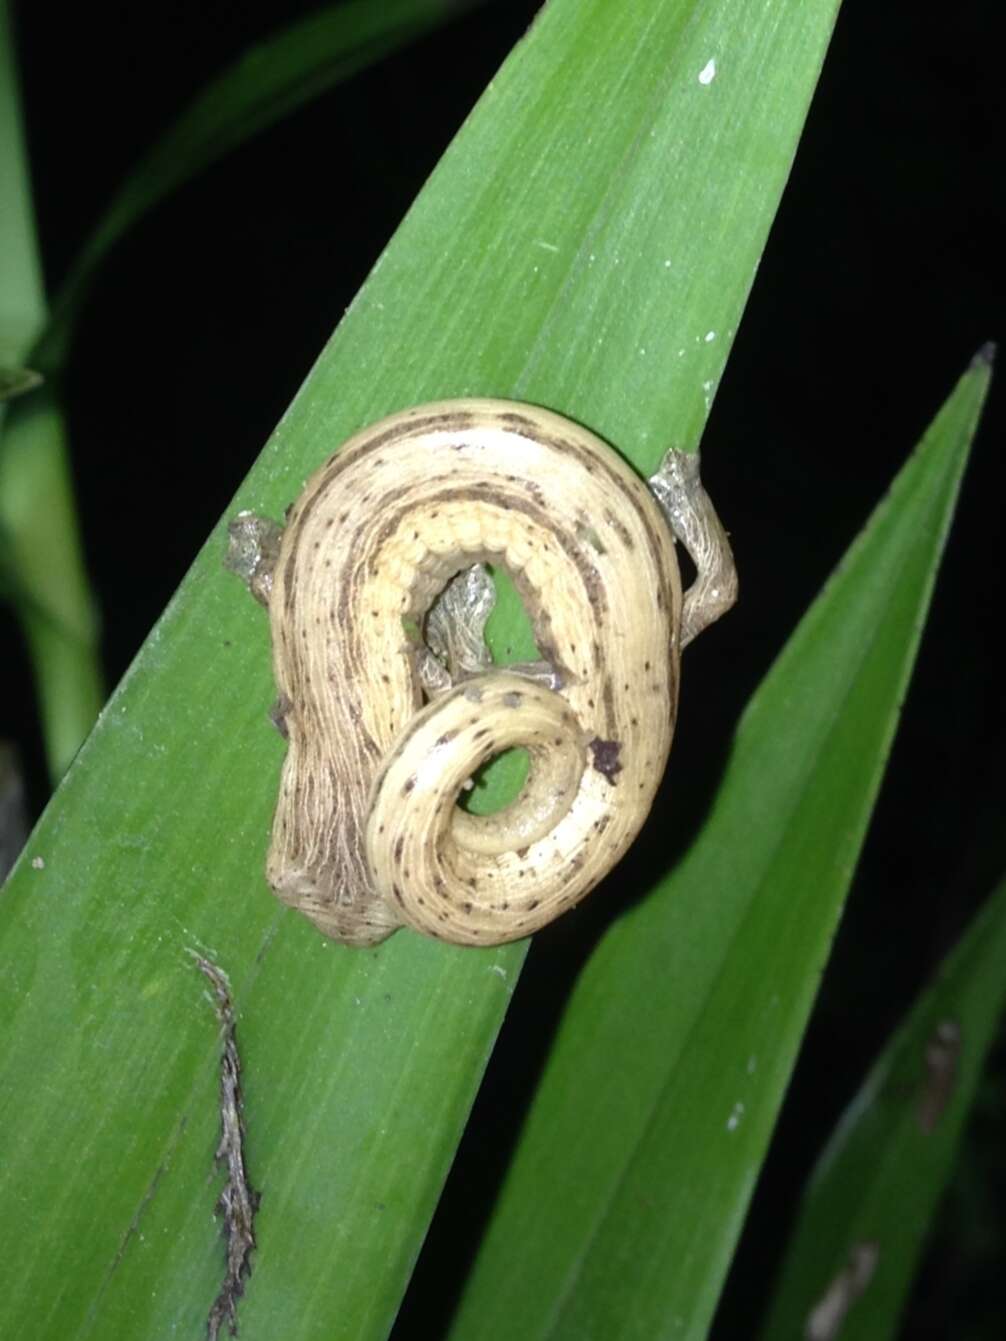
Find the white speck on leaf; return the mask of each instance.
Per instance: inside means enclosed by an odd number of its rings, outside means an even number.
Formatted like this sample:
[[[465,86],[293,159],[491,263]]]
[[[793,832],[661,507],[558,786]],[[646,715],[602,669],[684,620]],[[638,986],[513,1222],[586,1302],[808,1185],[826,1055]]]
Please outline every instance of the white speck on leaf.
[[[750,1075],[754,1074],[757,1068],[757,1062],[758,1060],[756,1055],[752,1054],[748,1059],[747,1064],[747,1073]]]
[[[536,239],[535,245],[539,246],[541,248],[554,253],[559,252],[559,247],[555,244],[546,241],[541,239]]]
[[[734,1106],[727,1121],[726,1126],[728,1132],[732,1132],[736,1130],[740,1124],[745,1112],[745,1106],[742,1101],[738,1101]]]
[[[505,982],[507,978],[507,973],[504,967],[498,964],[490,965],[490,971],[498,974]]]
[[[45,860],[41,856],[37,856],[32,859],[31,864],[32,868],[36,870],[41,870],[45,868]]]
[[[716,66],[715,59],[711,58],[706,64],[700,72],[698,76],[698,82],[704,86],[708,86],[714,80],[716,73]]]
[[[711,343],[716,337],[716,332],[713,330],[709,330],[706,334],[704,338],[706,343]]]

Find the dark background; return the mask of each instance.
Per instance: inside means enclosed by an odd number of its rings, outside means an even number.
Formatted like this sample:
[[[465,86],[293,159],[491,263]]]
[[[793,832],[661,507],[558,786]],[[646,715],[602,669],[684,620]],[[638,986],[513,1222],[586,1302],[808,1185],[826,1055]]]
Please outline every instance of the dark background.
[[[990,4],[961,0],[950,10],[897,0],[882,6],[847,0],[789,185],[703,441],[707,483],[736,542],[745,599],[696,657],[674,752],[674,775],[690,780],[671,839],[682,849],[716,777],[705,742],[721,742],[750,692],[977,348],[1003,335],[1003,81]],[[538,5],[498,0],[345,85],[233,154],[155,210],[107,262],[80,324],[67,382],[76,477],[88,562],[105,614],[104,650],[110,684],[120,677],[429,171]],[[995,385],[970,468],[891,764],[840,934],[717,1320],[718,1339],[752,1334],[803,1179],[822,1141],[891,1027],[1005,867],[1003,756],[1006,734],[997,655],[1004,594],[1000,550],[1003,396]],[[313,6],[301,3],[198,3],[74,6],[37,0],[15,6],[40,235],[51,292],[117,184],[193,93],[248,44]],[[587,914],[538,937],[395,1334],[399,1338],[438,1334],[486,1210],[571,978],[601,926]],[[1005,1195],[1006,1056],[1000,1043],[905,1324],[905,1338],[998,1338]],[[36,813],[46,794],[30,681],[12,620],[0,612],[6,692],[0,697],[0,735],[19,742]],[[319,153],[332,165],[326,198],[305,192]]]

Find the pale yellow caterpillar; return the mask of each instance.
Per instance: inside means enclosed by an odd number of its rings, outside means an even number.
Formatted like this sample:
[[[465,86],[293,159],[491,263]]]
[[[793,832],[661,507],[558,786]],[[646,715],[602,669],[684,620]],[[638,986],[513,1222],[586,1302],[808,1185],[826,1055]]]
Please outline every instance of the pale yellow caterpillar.
[[[623,856],[649,812],[666,764],[677,713],[680,647],[733,602],[737,582],[725,536],[697,479],[697,458],[672,454],[651,488],[599,437],[540,407],[495,400],[459,400],[421,406],[392,416],[356,434],[312,476],[290,511],[281,536],[275,527],[250,561],[232,563],[269,608],[280,717],[289,741],[267,863],[267,878],[278,896],[307,915],[324,934],[355,946],[376,943],[403,925],[457,944],[489,945],[526,936],[576,904]],[[452,577],[485,561],[506,567],[523,599],[544,665],[511,670],[436,666],[420,638],[429,610]],[[495,815],[476,819],[456,805],[464,784],[486,761],[518,744],[529,751],[529,777],[516,801]],[[682,601],[674,531],[695,557],[700,576]],[[245,514],[232,529],[247,542],[249,525],[264,525]]]

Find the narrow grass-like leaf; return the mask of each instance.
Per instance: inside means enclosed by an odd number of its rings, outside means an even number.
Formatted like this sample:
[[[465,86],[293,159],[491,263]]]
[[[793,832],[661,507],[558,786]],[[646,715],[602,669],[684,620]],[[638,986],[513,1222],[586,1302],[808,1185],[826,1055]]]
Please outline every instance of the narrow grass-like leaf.
[[[0,366],[21,371],[17,384],[21,393],[11,405],[0,402],[0,598],[12,601],[25,634],[33,667],[49,767],[54,782],[60,778],[95,719],[104,695],[98,661],[97,626],[86,580],[71,494],[62,410],[50,388],[38,388],[37,373],[26,377],[26,355],[46,319],[46,307],[35,235],[33,206],[24,143],[20,99],[7,4],[0,3],[0,342]]]
[[[811,1335],[813,1341],[881,1341],[895,1335],[898,1321],[981,1074],[983,1061],[1006,1004],[1006,885],[1001,884],[915,1004],[908,1018],[883,1050],[822,1155],[808,1187],[763,1335],[764,1341]],[[855,1281],[857,1260],[862,1264],[860,1281]]]
[[[239,1012],[251,1178],[262,1194],[253,1273],[239,1311],[243,1338],[380,1337],[391,1323],[520,965],[523,949],[455,950],[402,933],[374,953],[334,947],[268,896],[261,872],[283,743],[264,723],[271,692],[265,620],[220,564],[225,529],[220,525],[124,681],[41,822],[4,895],[3,1064],[4,1200],[19,1211],[0,1233],[10,1286],[0,1299],[0,1331],[41,1336],[147,1338],[198,1330],[223,1276],[208,1176],[216,1139],[216,1023],[188,951],[194,948],[228,972]],[[834,18],[835,0],[693,1],[553,0],[494,80],[363,288],[233,505],[280,515],[308,472],[354,429],[384,413],[431,398],[473,393],[540,400],[591,425],[648,470],[668,444],[695,447],[791,161]],[[516,614],[497,629],[499,643],[517,639]]]
[[[745,713],[711,815],[690,854],[654,895],[613,926],[592,957],[573,994],[452,1331],[455,1341],[520,1336],[526,1340],[704,1337],[777,1114],[864,835],[907,683],[988,374],[984,361],[967,373],[825,591],[809,611]]]
[[[0,214],[0,367],[21,367],[29,348],[45,320],[45,306],[22,121],[20,94],[7,0],[0,2],[0,201],[4,202]]]
[[[91,234],[54,306],[53,319],[35,356],[46,367],[63,362],[72,322],[102,260],[114,244],[155,204],[227,153],[360,70],[484,0],[367,0],[352,0],[322,9],[259,42],[212,81],[187,107],[126,180]]]
[[[33,671],[49,770],[54,784],[62,776],[96,718],[104,697],[98,645],[98,625],[85,573],[68,463],[64,414],[56,394],[44,385],[7,406],[7,420],[0,448],[0,586],[0,593],[12,601],[24,634]]]

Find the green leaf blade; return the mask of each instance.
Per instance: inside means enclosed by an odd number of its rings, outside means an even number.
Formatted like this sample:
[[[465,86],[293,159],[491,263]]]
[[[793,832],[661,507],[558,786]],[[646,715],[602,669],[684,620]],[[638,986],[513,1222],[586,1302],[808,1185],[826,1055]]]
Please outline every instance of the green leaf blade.
[[[860,1245],[869,1245],[876,1258],[859,1297],[843,1294],[842,1341],[879,1341],[897,1334],[897,1324],[980,1078],[982,1064],[1006,1004],[1006,883],[997,889],[950,954],[879,1057],[839,1123],[812,1176],[763,1331],[765,1341],[799,1334]]]
[[[986,365],[967,373],[837,574],[811,609],[745,713],[714,807],[697,843],[671,878],[609,931],[578,981],[451,1333],[455,1341],[515,1334],[528,1338],[705,1336],[784,1092],[863,838],[897,719],[988,374]],[[534,1193],[547,1177],[548,1201]]]
[[[589,424],[647,474],[670,446],[696,448],[783,187],[831,30],[837,3],[755,9],[732,0],[715,5],[634,2],[615,17],[601,0],[578,6],[548,4],[484,96],[484,115],[472,116],[433,176],[458,174],[459,193],[424,191],[337,331],[324,366],[316,370],[346,425],[361,423],[402,407],[394,395],[394,381],[407,381],[417,400],[486,393],[539,402]],[[389,349],[405,361],[397,378],[389,376]],[[376,391],[359,404],[346,402],[356,386]],[[706,85],[699,78],[714,56],[720,72]],[[359,331],[380,331],[381,339],[364,343],[362,370]],[[300,402],[294,401],[287,423],[300,423]],[[479,173],[458,159],[492,167]],[[462,252],[444,243],[464,237]]]

